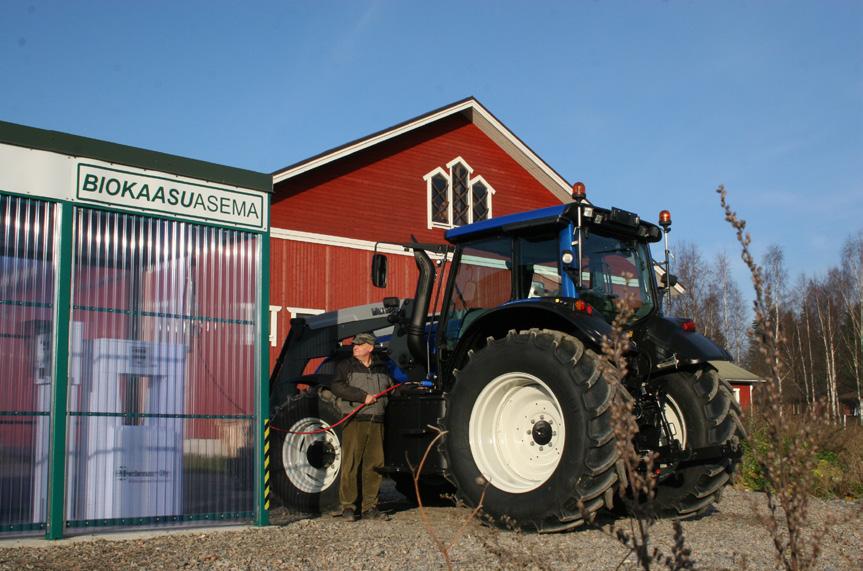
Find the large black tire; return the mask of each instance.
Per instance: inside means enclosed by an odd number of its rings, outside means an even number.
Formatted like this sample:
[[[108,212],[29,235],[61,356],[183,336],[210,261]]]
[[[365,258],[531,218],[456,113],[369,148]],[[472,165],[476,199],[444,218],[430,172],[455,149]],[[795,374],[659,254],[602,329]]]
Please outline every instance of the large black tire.
[[[734,397],[730,386],[719,378],[715,370],[707,367],[691,372],[678,372],[665,376],[661,381],[661,387],[669,398],[669,422],[675,423],[674,417],[681,417],[682,426],[676,429],[675,438],[685,439],[685,449],[732,444],[739,448],[745,436],[745,431],[740,420],[741,410]],[[669,517],[683,517],[696,515],[706,510],[718,500],[722,489],[732,478],[740,461],[738,453],[713,462],[679,467],[671,476],[661,481],[657,486],[654,504],[657,515]]]
[[[339,505],[338,491],[340,478],[342,427],[312,435],[299,435],[286,432],[311,432],[334,425],[343,416],[330,401],[324,398],[315,390],[309,390],[295,395],[279,408],[271,422],[271,436],[270,459],[272,489],[288,509],[295,512],[317,514],[337,509]]]
[[[557,331],[533,329],[519,332],[512,331],[502,340],[489,339],[487,346],[473,354],[465,367],[457,373],[453,388],[447,396],[446,414],[441,424],[447,432],[443,445],[448,477],[456,487],[458,496],[469,505],[477,506],[485,489],[482,505],[484,513],[501,526],[546,532],[567,530],[583,522],[583,514],[578,502],[583,502],[585,514],[592,514],[611,501],[618,476],[616,469],[618,454],[614,443],[610,406],[614,392],[599,373],[596,356],[574,337]]]

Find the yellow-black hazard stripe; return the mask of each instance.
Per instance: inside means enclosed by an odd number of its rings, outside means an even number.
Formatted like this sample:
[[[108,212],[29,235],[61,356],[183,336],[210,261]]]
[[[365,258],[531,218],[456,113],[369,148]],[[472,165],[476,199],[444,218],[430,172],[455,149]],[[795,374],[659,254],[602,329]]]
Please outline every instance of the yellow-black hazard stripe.
[[[270,505],[270,458],[269,454],[270,442],[270,421],[267,417],[264,421],[264,442],[263,446],[264,456],[264,509],[269,511]]]

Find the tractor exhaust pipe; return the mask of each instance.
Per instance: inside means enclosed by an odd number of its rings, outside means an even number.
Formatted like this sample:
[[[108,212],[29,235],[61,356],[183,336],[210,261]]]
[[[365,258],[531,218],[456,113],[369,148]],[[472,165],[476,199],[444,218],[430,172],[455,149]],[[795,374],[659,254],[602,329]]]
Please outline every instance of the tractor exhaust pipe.
[[[428,347],[424,340],[428,310],[432,294],[435,277],[434,265],[425,251],[421,249],[414,249],[414,256],[419,272],[419,276],[413,306],[413,312],[406,328],[408,348],[416,364],[422,364],[428,367]]]

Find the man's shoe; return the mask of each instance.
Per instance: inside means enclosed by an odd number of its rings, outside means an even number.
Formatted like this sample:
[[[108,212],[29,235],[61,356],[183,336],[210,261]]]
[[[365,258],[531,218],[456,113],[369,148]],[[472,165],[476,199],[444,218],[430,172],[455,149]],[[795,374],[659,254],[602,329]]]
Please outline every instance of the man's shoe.
[[[372,508],[363,512],[362,513],[362,519],[377,520],[390,520],[388,514],[382,512],[376,508]]]
[[[349,521],[355,521],[358,519],[355,510],[351,508],[344,508],[344,509],[332,511],[330,514],[333,517],[341,517]]]

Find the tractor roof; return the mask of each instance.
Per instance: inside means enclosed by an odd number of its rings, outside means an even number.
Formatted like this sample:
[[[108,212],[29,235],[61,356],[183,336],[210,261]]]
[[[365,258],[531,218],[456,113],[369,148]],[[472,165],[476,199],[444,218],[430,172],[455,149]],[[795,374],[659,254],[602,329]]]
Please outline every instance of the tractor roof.
[[[457,243],[467,240],[476,238],[482,235],[500,233],[507,233],[520,228],[559,225],[569,221],[562,218],[568,205],[562,204],[540,209],[497,217],[454,228],[446,232],[445,236],[447,240],[453,243]]]
[[[513,233],[523,229],[560,226],[576,220],[576,203],[569,203],[493,218],[451,229],[444,234],[448,241],[455,244],[489,235]],[[616,208],[608,210],[585,203],[584,208],[584,223],[593,230],[598,230],[614,235],[624,235],[634,238],[656,243],[661,237],[661,232],[658,226],[644,221],[633,213]]]

